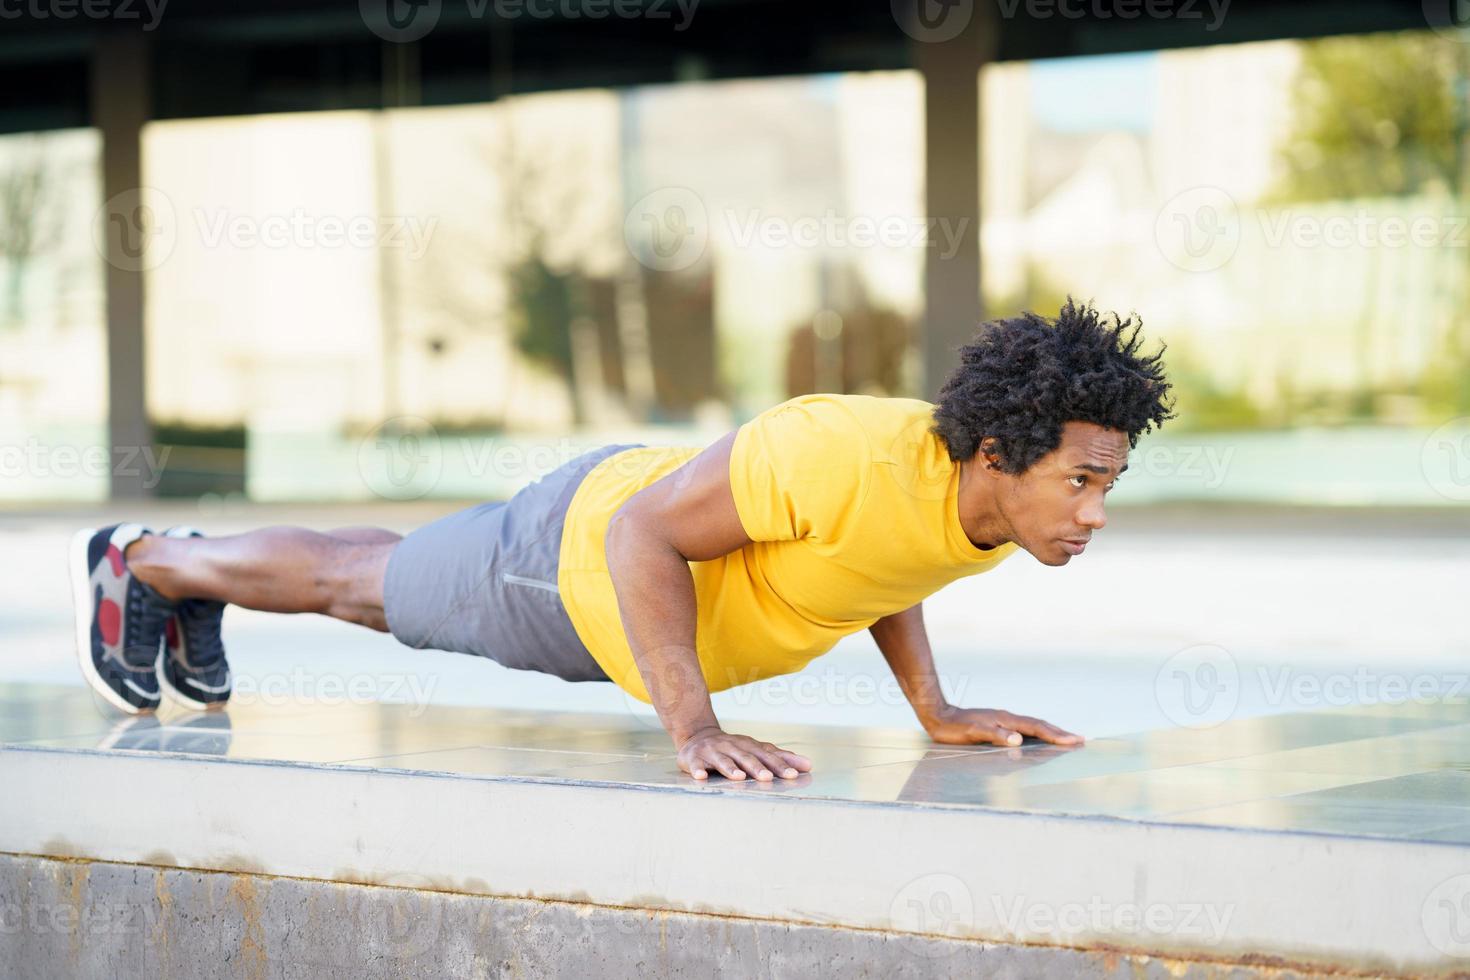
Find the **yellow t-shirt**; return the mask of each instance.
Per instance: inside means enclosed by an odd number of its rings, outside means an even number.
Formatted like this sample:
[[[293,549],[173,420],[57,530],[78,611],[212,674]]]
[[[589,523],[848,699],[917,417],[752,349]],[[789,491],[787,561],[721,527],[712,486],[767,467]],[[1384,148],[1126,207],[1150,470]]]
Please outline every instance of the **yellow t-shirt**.
[[[955,579],[990,570],[1016,550],[1014,542],[982,551],[962,531],[957,505],[960,469],[929,429],[934,405],[917,399],[819,394],[795,397],[764,412],[739,428],[730,453],[730,481],[739,518],[752,543],[717,559],[690,563],[697,603],[696,650],[711,692],[799,670],[845,635],[870,627],[879,618],[907,609]],[[625,450],[603,460],[586,475],[568,507],[561,544],[558,583],[563,603],[580,638],[610,678],[639,701],[649,699],[626,637],[603,549],[610,517],[626,499],[697,455],[699,448],[644,447]]]

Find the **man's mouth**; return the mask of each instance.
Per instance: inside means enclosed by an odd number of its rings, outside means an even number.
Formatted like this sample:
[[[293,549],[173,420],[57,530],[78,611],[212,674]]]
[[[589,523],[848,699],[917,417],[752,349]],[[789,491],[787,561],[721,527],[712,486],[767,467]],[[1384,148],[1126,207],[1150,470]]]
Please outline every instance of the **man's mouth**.
[[[1061,542],[1064,549],[1069,554],[1073,556],[1081,555],[1085,549],[1088,539],[1062,539]]]

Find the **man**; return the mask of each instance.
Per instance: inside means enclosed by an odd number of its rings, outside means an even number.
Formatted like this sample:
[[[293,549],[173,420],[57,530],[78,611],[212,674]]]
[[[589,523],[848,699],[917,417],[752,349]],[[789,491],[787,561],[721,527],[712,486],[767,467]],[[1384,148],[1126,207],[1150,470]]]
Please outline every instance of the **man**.
[[[1082,739],[1036,718],[949,705],[940,689],[921,615],[921,599],[958,578],[991,570],[1019,549],[1052,567],[1067,564],[1105,524],[1104,501],[1139,437],[1173,417],[1161,355],[1140,353],[1139,325],[1068,302],[1054,321],[1031,314],[984,325],[933,404],[915,399],[821,394],[797,397],[768,410],[705,449],[610,446],[578,457],[503,502],[470,507],[402,537],[382,529],[352,528],[324,533],[282,526],[213,540],[181,527],[157,535],[131,523],[76,535],[72,556],[81,667],[91,685],[124,712],[151,711],[164,693],[200,710],[225,703],[231,684],[219,628],[225,604],[275,612],[314,612],[390,632],[411,646],[470,653],[575,681],[609,680],[654,707],[677,748],[679,768],[695,778],[792,778],[811,769],[809,759],[723,728],[712,711],[709,692],[799,670],[845,635],[869,628],[925,730],[939,743],[1019,745],[1024,735],[1067,746]]]

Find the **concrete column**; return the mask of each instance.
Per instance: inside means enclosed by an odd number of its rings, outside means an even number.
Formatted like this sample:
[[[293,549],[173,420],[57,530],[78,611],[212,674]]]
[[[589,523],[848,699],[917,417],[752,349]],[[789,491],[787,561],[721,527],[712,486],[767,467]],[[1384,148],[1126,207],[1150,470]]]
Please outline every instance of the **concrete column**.
[[[925,254],[921,397],[932,400],[957,361],[955,349],[971,340],[983,316],[980,276],[980,122],[979,71],[994,56],[996,28],[990,4],[976,4],[966,28],[950,40],[914,40],[914,57],[925,84],[925,159],[926,217],[960,232],[960,245],[948,256],[945,235],[934,233]],[[959,16],[960,7],[951,10],[950,16]]]
[[[97,237],[105,257],[106,334],[108,382],[108,425],[112,459],[110,489],[113,500],[147,497],[157,476],[139,462],[141,449],[152,446],[152,433],[147,415],[144,346],[144,274],[136,235],[145,240],[151,229],[136,226],[143,220],[138,191],[143,185],[141,170],[141,129],[152,111],[147,35],[137,31],[121,31],[98,38],[91,62],[91,117],[102,138],[102,197],[109,212],[101,216],[105,233]],[[134,234],[112,232],[115,227],[131,230]]]

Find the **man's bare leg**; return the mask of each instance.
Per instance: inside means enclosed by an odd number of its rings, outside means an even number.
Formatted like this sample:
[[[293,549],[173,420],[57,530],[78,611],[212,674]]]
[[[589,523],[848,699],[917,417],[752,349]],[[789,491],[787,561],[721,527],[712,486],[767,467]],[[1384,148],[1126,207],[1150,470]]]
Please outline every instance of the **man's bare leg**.
[[[277,526],[232,536],[205,538],[173,538],[148,534],[128,546],[124,559],[134,575],[172,601],[191,598],[216,600],[255,610],[285,613],[317,613],[387,632],[383,608],[383,585],[388,559],[401,536],[383,529],[355,527],[323,533],[302,528]]]

